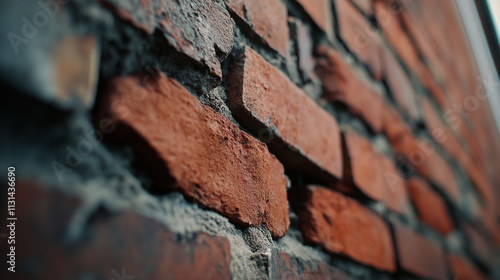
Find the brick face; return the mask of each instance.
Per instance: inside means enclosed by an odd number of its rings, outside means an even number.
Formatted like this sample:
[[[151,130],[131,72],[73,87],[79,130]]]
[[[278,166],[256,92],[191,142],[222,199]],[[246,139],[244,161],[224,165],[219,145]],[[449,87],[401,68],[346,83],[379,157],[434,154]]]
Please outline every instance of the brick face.
[[[336,51],[331,48],[325,46],[321,46],[316,50],[317,56],[318,54],[316,71],[323,83],[323,93],[325,98],[333,102],[341,102],[347,105],[349,109],[354,115],[359,117],[370,126],[372,130],[379,132],[382,128],[384,101],[382,97],[376,93],[359,79],[350,67],[340,56]]]
[[[400,225],[394,225],[395,241],[397,249],[400,267],[405,270],[416,275],[433,279],[446,279],[448,275],[445,263],[445,257],[443,249],[433,242],[427,239],[418,233]]]
[[[203,65],[207,66],[212,75],[222,79],[221,60],[227,56],[233,47],[233,24],[228,13],[221,4],[214,1],[195,0],[165,1],[135,0],[128,4],[117,0],[103,0],[102,2],[111,8],[119,16],[149,34],[153,33],[155,29],[159,30],[167,43],[179,52],[188,56]]]
[[[413,178],[408,181],[411,198],[416,208],[420,220],[424,223],[433,228],[438,232],[444,235],[448,234],[453,230],[453,226],[451,218],[448,213],[446,204],[439,194],[433,190],[431,188],[425,181],[417,178]]]
[[[327,0],[296,0],[308,13],[317,25],[322,29],[328,34],[332,34],[333,25],[331,17],[331,1]]]
[[[272,133],[269,143],[270,148],[287,167],[319,178],[326,182],[342,177],[342,158],[340,133],[338,125],[335,119],[319,106],[277,69],[248,47],[233,66],[233,70],[228,82],[228,92],[229,106],[237,120],[256,135],[261,134],[264,130]]]
[[[334,191],[317,186],[309,186],[301,191],[298,197],[305,201],[305,205],[300,205],[298,212],[300,223],[300,227],[306,241],[318,245],[327,251],[343,255],[365,264],[372,266],[378,269],[391,272],[395,270],[394,253],[392,246],[390,233],[388,225],[378,216],[354,200]]]
[[[347,0],[335,0],[335,6],[337,10],[338,18],[339,32],[342,39],[349,49],[352,52],[366,65],[375,79],[380,79],[382,74],[381,46],[381,42],[378,31],[374,28],[362,14],[358,12],[354,6]]]
[[[260,37],[260,39],[272,48],[279,52],[282,56],[287,57],[288,55],[288,49],[289,31],[287,23],[287,10],[283,3],[279,0],[225,0],[229,10],[236,14],[238,18],[244,21],[252,31]]]
[[[137,156],[154,171],[155,181],[160,189],[178,189],[201,204],[226,216],[233,222],[239,225],[266,225],[275,237],[284,235],[289,225],[286,189],[286,182],[282,165],[268,151],[267,147],[239,129],[228,120],[202,104],[177,82],[160,74],[157,80],[145,84],[140,75],[117,78],[109,83],[106,90],[108,97],[100,106],[100,119],[109,117],[118,128],[110,136],[116,141],[126,141],[134,146]],[[137,106],[138,92],[147,93],[142,95],[141,106]],[[235,170],[231,175],[227,170]],[[185,149],[179,145],[186,145]],[[234,165],[240,168],[233,169]]]

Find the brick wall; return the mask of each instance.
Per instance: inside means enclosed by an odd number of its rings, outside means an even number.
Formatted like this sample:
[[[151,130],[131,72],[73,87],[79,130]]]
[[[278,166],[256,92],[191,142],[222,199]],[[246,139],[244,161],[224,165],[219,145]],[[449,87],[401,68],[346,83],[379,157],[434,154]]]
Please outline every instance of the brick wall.
[[[500,139],[488,102],[488,94],[498,94],[500,86],[479,75],[457,8],[453,0],[126,0],[57,0],[23,1],[7,0],[0,4],[0,31],[6,35],[0,44],[0,80],[4,93],[0,98],[2,138],[0,144],[3,189],[1,244],[4,279],[500,279],[500,172]],[[15,168],[15,189],[7,189],[8,166]],[[15,196],[15,213],[8,212],[7,199]],[[15,230],[6,227],[9,215],[17,217]],[[11,264],[14,249],[15,272],[7,271]]]

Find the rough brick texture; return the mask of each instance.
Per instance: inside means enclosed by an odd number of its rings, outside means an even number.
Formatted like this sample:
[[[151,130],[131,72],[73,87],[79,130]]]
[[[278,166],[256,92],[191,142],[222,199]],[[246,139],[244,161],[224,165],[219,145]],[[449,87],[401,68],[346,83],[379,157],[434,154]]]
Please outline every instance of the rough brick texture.
[[[297,195],[306,205],[298,205],[299,211],[300,227],[306,241],[320,246],[329,252],[340,254],[354,259],[360,262],[374,267],[381,270],[390,271],[395,271],[395,262],[389,227],[381,218],[354,200],[334,191],[318,186],[309,186]]]
[[[283,3],[279,0],[224,0],[230,10],[237,15],[239,19],[243,20],[254,33],[264,42],[269,46],[277,51],[283,56],[288,57],[288,47],[289,31],[287,23],[287,10]]]
[[[247,48],[232,67],[232,71],[228,83],[228,90],[229,106],[232,110],[236,119],[255,134],[261,137],[263,133],[271,134],[263,138],[269,145],[271,150],[284,162],[286,167],[320,177],[326,182],[330,182],[336,178],[340,178],[342,174],[342,158],[340,132],[336,119],[316,104],[299,88],[295,85],[283,74],[251,49]]]
[[[366,195],[374,200],[383,202],[387,207],[396,212],[405,213],[408,206],[408,194],[403,179],[390,159],[376,151],[369,141],[356,133],[348,130],[344,135],[347,150],[345,152],[349,161],[346,165],[349,164],[348,179],[352,176],[353,184],[357,187]]]
[[[275,237],[284,235],[289,225],[286,189],[286,181],[281,164],[268,151],[267,147],[239,129],[227,119],[216,113],[210,107],[201,105],[199,101],[178,83],[161,74],[156,80],[145,84],[140,75],[118,78],[109,83],[106,90],[108,96],[100,106],[101,114],[98,119],[109,117],[118,128],[110,137],[117,141],[128,142],[134,146],[138,157],[153,170],[159,188],[178,189],[201,204],[226,216],[237,224],[258,226],[265,223]],[[135,93],[146,93],[138,106]],[[179,148],[183,145],[187,148]]]
[[[0,132],[0,185],[1,215],[0,245],[2,249],[0,279],[496,279],[500,279],[500,120],[496,111],[500,79],[490,63],[499,60],[492,47],[474,37],[481,33],[492,43],[485,11],[475,13],[485,1],[423,0],[57,0],[28,1],[0,0],[0,73]],[[470,14],[481,15],[481,24],[471,24]]]

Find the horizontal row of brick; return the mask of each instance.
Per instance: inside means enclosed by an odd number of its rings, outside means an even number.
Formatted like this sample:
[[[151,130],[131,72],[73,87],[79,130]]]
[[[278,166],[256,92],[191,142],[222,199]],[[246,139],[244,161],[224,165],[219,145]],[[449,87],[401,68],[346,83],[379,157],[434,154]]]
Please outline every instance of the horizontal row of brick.
[[[71,241],[67,239],[67,230],[83,201],[54,190],[50,190],[32,182],[18,182],[17,191],[18,198],[17,216],[20,221],[16,238],[18,244],[16,254],[19,266],[13,279],[25,279],[33,276],[34,271],[28,268],[33,266],[43,268],[36,272],[38,278],[74,279],[82,276],[102,278],[131,277],[157,279],[167,276],[173,279],[231,279],[230,265],[231,261],[230,242],[225,237],[211,236],[205,233],[191,233],[187,235],[172,232],[165,226],[151,219],[129,212],[101,215],[91,220],[82,237]],[[381,270],[396,271],[396,255],[399,268],[411,273],[433,279],[444,279],[449,277],[449,273],[459,279],[486,279],[467,258],[454,254],[446,254],[440,246],[416,232],[400,225],[394,225],[395,250],[392,243],[391,229],[381,218],[354,200],[334,191],[318,186],[310,186],[296,190],[296,195],[301,197],[299,211],[301,228],[307,241],[322,247],[327,251],[344,255]],[[340,271],[326,263],[298,258],[273,248],[266,266],[270,279],[352,279]],[[1,246],[7,251],[7,243],[2,241]]]

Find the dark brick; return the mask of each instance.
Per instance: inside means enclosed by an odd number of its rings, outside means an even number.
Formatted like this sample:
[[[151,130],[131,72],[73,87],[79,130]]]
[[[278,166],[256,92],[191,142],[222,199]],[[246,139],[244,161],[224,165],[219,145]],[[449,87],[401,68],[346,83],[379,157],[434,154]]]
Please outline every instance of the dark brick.
[[[263,224],[270,229],[275,238],[285,235],[289,224],[286,188],[287,184],[282,166],[274,156],[269,153],[266,146],[241,130],[229,120],[201,103],[177,82],[161,74],[156,80],[141,79],[140,75],[117,78],[108,83],[104,90],[105,95],[97,111],[97,119],[110,118],[117,129],[106,138],[110,140],[131,143],[138,158],[154,177],[156,187],[163,190],[173,189],[178,190],[199,203],[227,217],[235,224],[245,226],[259,226]]]
[[[320,261],[306,260],[301,259],[280,251],[273,249],[271,253],[271,257],[269,267],[269,279],[287,279],[292,280],[311,279],[321,279],[344,280],[351,279],[341,271]]]
[[[16,274],[7,274],[5,279],[112,279],[126,275],[134,276],[138,279],[160,279],[168,275],[168,279],[231,279],[230,266],[230,245],[227,239],[202,233],[194,233],[184,236],[171,232],[163,225],[136,213],[126,212],[107,215],[103,212],[93,218],[84,230],[83,238],[70,242],[67,238],[70,224],[81,202],[57,191],[45,189],[30,183],[17,185],[17,213],[18,221],[16,229]],[[2,270],[2,275],[7,270]]]

